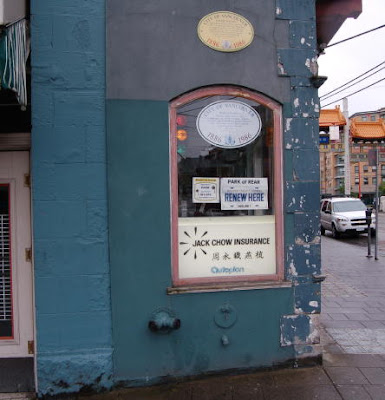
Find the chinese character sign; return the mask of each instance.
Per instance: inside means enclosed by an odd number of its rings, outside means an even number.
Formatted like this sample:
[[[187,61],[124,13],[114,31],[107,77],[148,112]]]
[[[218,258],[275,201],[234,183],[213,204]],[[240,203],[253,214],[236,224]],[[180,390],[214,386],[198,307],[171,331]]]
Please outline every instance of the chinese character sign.
[[[197,278],[233,276],[267,275],[276,273],[275,250],[275,217],[267,214],[266,216],[230,217],[232,218],[220,217],[208,219],[196,218],[179,218],[178,242],[179,246],[179,278]]]

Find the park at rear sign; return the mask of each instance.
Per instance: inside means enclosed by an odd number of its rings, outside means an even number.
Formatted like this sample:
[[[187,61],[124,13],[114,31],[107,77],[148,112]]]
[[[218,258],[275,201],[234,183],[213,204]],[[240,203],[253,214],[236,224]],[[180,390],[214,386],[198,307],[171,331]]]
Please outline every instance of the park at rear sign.
[[[268,182],[267,178],[239,178],[234,177],[230,178],[221,178],[221,210],[259,210],[268,209]]]

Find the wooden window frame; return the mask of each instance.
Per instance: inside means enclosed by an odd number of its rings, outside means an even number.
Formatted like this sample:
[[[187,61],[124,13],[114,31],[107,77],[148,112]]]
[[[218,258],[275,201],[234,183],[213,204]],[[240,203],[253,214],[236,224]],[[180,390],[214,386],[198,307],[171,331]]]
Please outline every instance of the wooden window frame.
[[[169,112],[170,132],[170,163],[171,203],[171,243],[172,283],[173,287],[185,287],[214,284],[218,287],[224,287],[229,284],[241,286],[245,283],[264,283],[269,282],[276,283],[283,282],[284,278],[284,227],[283,204],[283,156],[282,111],[281,105],[268,97],[259,93],[244,88],[233,86],[211,86],[190,92],[179,97],[170,102]],[[178,108],[188,103],[201,98],[214,95],[221,96],[232,96],[252,100],[268,108],[273,112],[274,130],[273,150],[274,164],[274,181],[273,185],[274,195],[275,233],[276,253],[276,273],[267,275],[256,275],[229,277],[212,277],[183,279],[179,277],[178,240],[178,180],[176,116]]]

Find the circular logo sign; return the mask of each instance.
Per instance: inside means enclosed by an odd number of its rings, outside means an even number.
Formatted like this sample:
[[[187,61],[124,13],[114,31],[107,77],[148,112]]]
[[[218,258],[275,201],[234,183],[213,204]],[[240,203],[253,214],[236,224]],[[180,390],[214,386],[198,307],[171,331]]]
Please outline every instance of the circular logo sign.
[[[201,137],[210,144],[223,148],[236,148],[245,146],[255,140],[260,134],[262,126],[260,116],[256,110],[247,104],[242,102],[229,100],[222,100],[210,104],[202,109],[198,115],[196,123],[197,129]]]
[[[224,11],[218,11],[204,16],[199,22],[197,29],[200,40],[209,47],[215,50],[225,52],[232,52],[241,50],[250,45],[254,37],[254,30],[252,25],[247,19],[240,15],[232,12]]]

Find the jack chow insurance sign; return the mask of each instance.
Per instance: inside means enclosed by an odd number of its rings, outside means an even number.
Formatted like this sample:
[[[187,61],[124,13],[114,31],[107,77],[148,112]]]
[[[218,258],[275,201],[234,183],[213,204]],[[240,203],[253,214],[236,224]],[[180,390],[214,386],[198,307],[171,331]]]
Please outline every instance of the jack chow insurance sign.
[[[275,221],[274,216],[270,216],[242,217],[190,218],[179,218],[178,246],[179,250],[179,275],[180,279],[215,277],[227,277],[276,274],[275,243]]]

